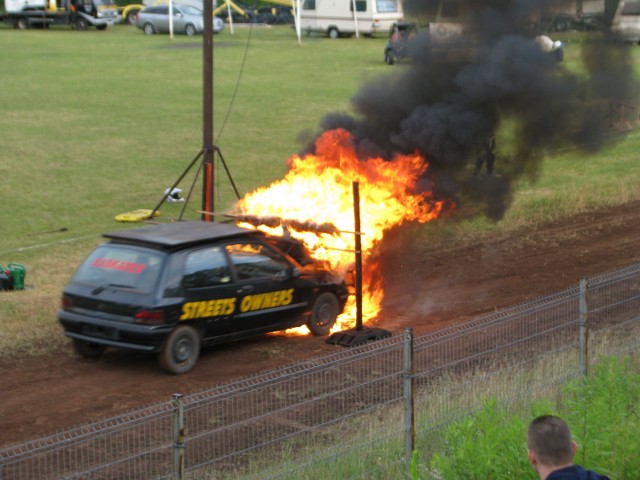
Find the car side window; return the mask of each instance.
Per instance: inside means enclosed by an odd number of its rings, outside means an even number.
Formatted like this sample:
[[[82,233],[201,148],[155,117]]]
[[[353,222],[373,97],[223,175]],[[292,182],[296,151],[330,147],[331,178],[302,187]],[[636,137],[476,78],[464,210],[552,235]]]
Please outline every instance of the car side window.
[[[226,256],[222,247],[206,247],[192,252],[187,255],[185,261],[183,277],[183,286],[186,288],[197,288],[208,287],[230,283],[231,281],[231,273]]]
[[[239,243],[230,245],[226,247],[239,279],[241,280],[267,278],[271,278],[275,276],[284,274],[290,265],[284,257],[276,251],[265,245],[257,243]]]

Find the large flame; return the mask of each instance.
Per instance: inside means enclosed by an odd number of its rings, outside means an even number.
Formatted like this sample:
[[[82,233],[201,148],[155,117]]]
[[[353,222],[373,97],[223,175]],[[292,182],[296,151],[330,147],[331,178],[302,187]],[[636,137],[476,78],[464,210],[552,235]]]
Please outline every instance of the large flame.
[[[363,262],[362,291],[362,315],[363,323],[375,318],[379,313],[383,296],[375,250],[387,230],[408,221],[427,222],[440,216],[445,204],[433,198],[432,192],[417,191],[416,184],[428,169],[428,163],[419,155],[396,155],[391,161],[380,158],[358,159],[350,133],[341,129],[325,131],[316,143],[316,154],[302,157],[295,155],[289,159],[289,169],[284,178],[245,196],[236,206],[236,213],[282,218],[318,224],[330,223],[336,226],[342,233],[337,235],[290,231],[291,235],[303,241],[316,259],[327,261],[336,272],[344,273],[355,261],[355,226],[353,188],[354,181],[359,183],[362,258]],[[344,312],[338,319],[333,331],[354,327],[356,319],[355,298],[350,298]],[[268,233],[283,234],[279,226],[280,231],[263,226]]]

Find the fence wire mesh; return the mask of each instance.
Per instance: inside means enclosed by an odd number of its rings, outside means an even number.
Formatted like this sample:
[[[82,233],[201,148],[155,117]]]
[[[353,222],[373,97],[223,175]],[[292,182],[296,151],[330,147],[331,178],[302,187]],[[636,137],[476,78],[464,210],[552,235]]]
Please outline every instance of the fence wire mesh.
[[[592,365],[600,354],[621,354],[637,350],[640,336],[640,264],[587,280],[586,295],[577,287],[413,339],[412,366],[407,372],[403,334],[231,383],[165,403],[0,451],[0,480],[54,478],[58,479],[245,478],[303,478],[303,473],[319,469],[323,472],[318,478],[329,478],[334,460],[351,453],[352,464],[340,466],[340,478],[362,478],[378,468],[375,451],[379,446],[397,448],[399,477],[406,467],[403,453],[407,424],[406,379],[410,376],[414,387],[411,394],[415,411],[421,412],[414,427],[423,443],[425,435],[478,408],[487,396],[506,403],[534,398],[583,373],[582,358]],[[179,433],[175,422],[178,409],[183,423]],[[581,312],[581,300],[586,300],[587,311]],[[587,331],[588,341],[581,341]]]

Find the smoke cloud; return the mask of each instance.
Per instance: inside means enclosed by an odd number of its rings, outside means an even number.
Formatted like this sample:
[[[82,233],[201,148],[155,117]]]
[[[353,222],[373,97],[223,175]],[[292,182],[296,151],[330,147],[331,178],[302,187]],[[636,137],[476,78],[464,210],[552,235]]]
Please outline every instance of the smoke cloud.
[[[544,152],[573,145],[590,153],[600,148],[608,128],[605,118],[609,99],[625,100],[635,97],[632,70],[627,48],[610,39],[606,33],[584,35],[581,72],[575,73],[535,43],[534,37],[540,33],[531,21],[531,12],[536,0],[467,0],[464,4],[471,12],[468,32],[472,32],[473,49],[468,48],[468,36],[459,44],[443,49],[436,45],[425,27],[418,32],[407,67],[389,67],[393,72],[364,84],[352,99],[353,115],[339,113],[327,115],[319,125],[323,131],[341,127],[351,132],[361,158],[377,157],[390,158],[394,152],[407,153],[420,152],[430,163],[429,177],[424,181],[440,198],[453,200],[461,206],[460,213],[470,215],[483,214],[494,220],[501,219],[511,202],[513,182],[524,175],[535,181]],[[507,127],[516,144],[507,149],[497,141],[494,175],[473,174],[479,146],[502,127]],[[417,18],[425,18],[436,10],[437,0],[405,0],[405,12]],[[461,53],[455,60],[443,61],[443,56],[450,56]],[[312,144],[302,153],[314,152]],[[580,48],[569,44],[565,49]]]

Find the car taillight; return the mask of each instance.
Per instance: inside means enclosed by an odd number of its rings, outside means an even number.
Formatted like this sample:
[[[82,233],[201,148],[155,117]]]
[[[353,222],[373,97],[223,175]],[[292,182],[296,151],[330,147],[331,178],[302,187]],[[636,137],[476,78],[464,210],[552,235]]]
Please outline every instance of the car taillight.
[[[71,310],[73,307],[73,303],[70,297],[63,295],[61,301],[61,306],[63,310]]]
[[[148,325],[159,325],[165,323],[165,315],[163,311],[159,310],[141,310],[134,315],[134,323]]]

